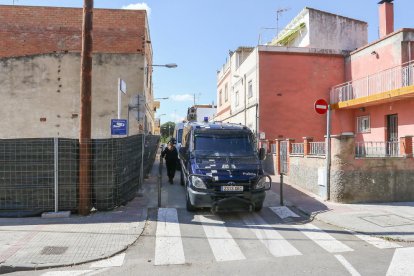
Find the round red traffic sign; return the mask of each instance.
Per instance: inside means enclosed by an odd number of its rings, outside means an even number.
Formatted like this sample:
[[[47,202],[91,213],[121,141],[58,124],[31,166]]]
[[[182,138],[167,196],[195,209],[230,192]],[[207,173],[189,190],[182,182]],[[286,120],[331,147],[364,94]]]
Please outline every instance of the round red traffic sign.
[[[328,103],[323,99],[317,99],[319,100],[315,101],[314,105],[315,111],[319,114],[325,114],[327,112],[328,108]]]

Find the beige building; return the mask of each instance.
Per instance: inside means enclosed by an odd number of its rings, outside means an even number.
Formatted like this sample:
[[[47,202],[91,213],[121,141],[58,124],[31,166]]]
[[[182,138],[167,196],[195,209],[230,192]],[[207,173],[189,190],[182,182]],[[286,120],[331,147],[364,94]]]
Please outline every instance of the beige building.
[[[0,111],[0,138],[28,138],[51,137],[78,138],[79,134],[80,102],[80,64],[82,9],[76,8],[9,6],[2,5],[0,9],[0,23],[4,32],[0,33],[0,97],[2,104]],[[92,87],[92,138],[111,138],[111,119],[118,119],[118,80],[122,79],[126,85],[126,93],[120,93],[120,118],[129,120],[128,135],[146,132],[154,132],[154,113],[160,102],[154,101],[152,81],[152,50],[146,11],[142,10],[122,10],[94,9]]]

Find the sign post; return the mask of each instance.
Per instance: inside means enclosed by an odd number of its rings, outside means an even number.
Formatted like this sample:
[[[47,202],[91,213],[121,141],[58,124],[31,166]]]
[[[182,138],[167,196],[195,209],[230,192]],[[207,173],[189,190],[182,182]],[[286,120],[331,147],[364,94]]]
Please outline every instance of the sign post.
[[[118,78],[118,119],[121,119],[122,100],[121,93],[127,94],[126,93],[126,85],[125,81],[120,78]]]
[[[330,137],[331,113],[330,105],[323,99],[318,99],[314,104],[314,108],[317,113],[322,115],[326,113],[327,113],[326,134],[326,188],[326,199],[330,201],[330,176],[331,154],[331,141]]]

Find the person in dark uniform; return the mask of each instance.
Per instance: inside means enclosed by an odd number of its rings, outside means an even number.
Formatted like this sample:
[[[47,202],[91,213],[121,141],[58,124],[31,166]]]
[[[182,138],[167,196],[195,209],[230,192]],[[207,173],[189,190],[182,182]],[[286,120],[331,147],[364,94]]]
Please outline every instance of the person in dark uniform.
[[[163,159],[164,157],[166,161],[167,173],[169,179],[169,183],[173,185],[173,179],[175,175],[176,168],[178,161],[178,152],[176,147],[175,146],[175,140],[173,137],[168,143],[167,147],[162,151],[161,156]]]

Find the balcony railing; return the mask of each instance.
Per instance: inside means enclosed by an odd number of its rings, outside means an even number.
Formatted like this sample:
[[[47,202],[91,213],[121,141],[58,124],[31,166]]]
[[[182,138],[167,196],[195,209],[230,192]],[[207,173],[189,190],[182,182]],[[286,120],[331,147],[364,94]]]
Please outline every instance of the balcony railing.
[[[292,149],[291,154],[302,155],[304,154],[304,144],[302,143],[292,143]]]
[[[414,61],[403,64],[357,80],[351,81],[335,86],[331,90],[331,104],[342,102],[373,95],[392,90],[412,85],[414,84]]]
[[[356,142],[355,145],[355,156],[358,157],[396,157],[400,156],[400,143],[398,142]]]
[[[310,142],[310,151],[309,155],[325,155],[326,151],[325,150],[325,142]]]

